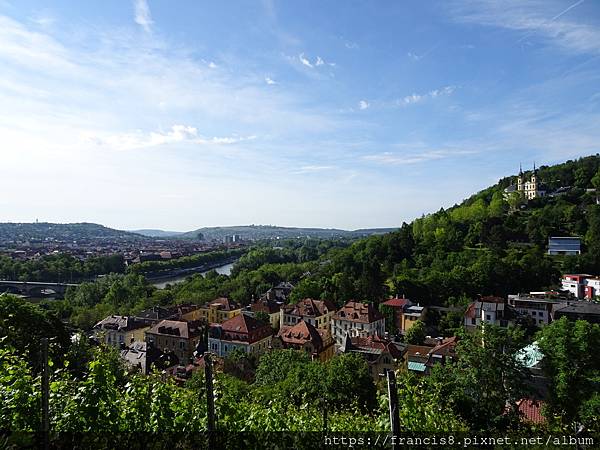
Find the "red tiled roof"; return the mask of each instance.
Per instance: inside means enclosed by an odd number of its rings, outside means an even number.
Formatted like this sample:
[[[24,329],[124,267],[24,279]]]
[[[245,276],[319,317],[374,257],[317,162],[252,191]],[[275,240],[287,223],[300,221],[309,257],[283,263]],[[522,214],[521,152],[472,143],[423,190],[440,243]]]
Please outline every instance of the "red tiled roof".
[[[384,305],[396,308],[398,307],[402,308],[408,304],[410,304],[410,300],[405,298],[392,298],[382,303]]]
[[[541,401],[529,399],[522,399],[517,402],[518,409],[524,421],[536,424],[540,424],[545,422],[545,419],[541,412],[542,406],[545,404]]]
[[[244,314],[240,314],[236,316],[227,320],[221,324],[222,330],[226,332],[243,333],[249,333],[257,329],[259,329],[269,325],[262,322],[252,317],[248,316]]]
[[[455,350],[457,342],[457,336],[452,336],[454,337],[447,338],[430,350],[429,354],[435,354],[445,356],[447,356],[455,353]]]
[[[280,329],[277,336],[281,338],[285,343],[298,344],[302,345],[307,342],[312,342],[317,347],[323,346],[323,335],[328,331],[324,330],[319,330],[312,325],[304,321],[300,321],[299,323],[291,327],[284,327]]]
[[[306,298],[293,305],[285,306],[284,309],[285,313],[296,316],[307,317],[317,317],[322,316],[330,312],[335,310],[335,307],[331,301],[327,300],[315,300],[310,298]]]
[[[364,303],[353,301],[349,301],[339,310],[338,310],[334,316],[335,319],[363,323],[371,323],[383,319],[383,315],[377,310],[373,304],[369,303]]]
[[[395,359],[399,359],[402,355],[401,351],[389,340],[382,338],[378,336],[368,336],[364,337],[355,337],[351,338],[351,342],[353,346],[360,348],[368,348],[375,349],[388,352]]]

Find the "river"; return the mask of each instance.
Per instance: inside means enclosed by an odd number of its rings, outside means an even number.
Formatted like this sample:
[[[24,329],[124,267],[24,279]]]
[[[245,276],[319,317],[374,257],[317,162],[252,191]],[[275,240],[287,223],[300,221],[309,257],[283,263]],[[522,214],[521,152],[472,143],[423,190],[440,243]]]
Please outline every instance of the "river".
[[[187,277],[191,276],[193,274],[188,274],[169,278],[164,278],[152,284],[156,287],[160,289],[164,289],[167,284],[176,284],[185,281]],[[215,270],[217,273],[225,275],[230,275],[234,262],[232,262],[215,268],[210,270]],[[210,271],[209,269],[209,271],[197,272],[204,275]]]

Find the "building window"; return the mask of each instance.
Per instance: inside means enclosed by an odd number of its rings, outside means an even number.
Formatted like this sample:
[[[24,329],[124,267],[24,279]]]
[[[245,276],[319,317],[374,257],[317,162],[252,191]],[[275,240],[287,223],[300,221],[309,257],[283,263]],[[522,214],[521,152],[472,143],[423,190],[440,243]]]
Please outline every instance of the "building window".
[[[486,321],[491,321],[491,316],[490,315],[486,315]]]
[[[476,325],[476,319],[474,318],[471,319],[471,324],[474,325]]]

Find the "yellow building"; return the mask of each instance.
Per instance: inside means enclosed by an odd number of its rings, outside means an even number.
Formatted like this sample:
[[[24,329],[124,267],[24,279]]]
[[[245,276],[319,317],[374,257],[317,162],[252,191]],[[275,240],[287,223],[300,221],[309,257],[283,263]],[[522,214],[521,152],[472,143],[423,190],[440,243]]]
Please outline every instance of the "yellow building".
[[[144,341],[145,335],[145,331],[149,329],[149,325],[130,316],[111,315],[96,324],[93,328],[93,335],[101,342],[116,347],[123,345],[127,346],[134,341]]]
[[[546,195],[546,189],[542,183],[538,180],[537,171],[534,163],[532,174],[529,181],[526,180],[521,167],[517,179],[517,183],[509,186],[504,190],[505,194],[505,198],[516,192],[526,199],[531,200]]]
[[[182,315],[182,319],[189,320],[203,320],[209,323],[222,323],[240,314],[241,314],[241,307],[234,302],[225,297],[221,297],[209,302],[190,312]]]
[[[335,307],[331,301],[327,300],[315,300],[310,298],[306,298],[293,305],[287,305],[282,307],[280,313],[280,327],[289,326],[293,326],[302,321],[309,323],[315,327],[321,329],[329,329],[331,320],[335,312]]]

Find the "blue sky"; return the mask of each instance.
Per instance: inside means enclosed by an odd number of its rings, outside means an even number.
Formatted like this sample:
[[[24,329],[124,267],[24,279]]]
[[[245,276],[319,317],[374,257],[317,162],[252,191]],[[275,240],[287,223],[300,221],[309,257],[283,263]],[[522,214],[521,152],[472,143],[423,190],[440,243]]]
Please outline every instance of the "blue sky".
[[[600,151],[600,3],[596,1],[524,0],[490,1],[218,1],[113,0],[100,2],[0,0],[0,190],[0,221],[90,221],[124,229],[152,227],[187,231],[201,226],[245,224],[355,228],[393,226],[458,202],[523,166],[550,164]]]

